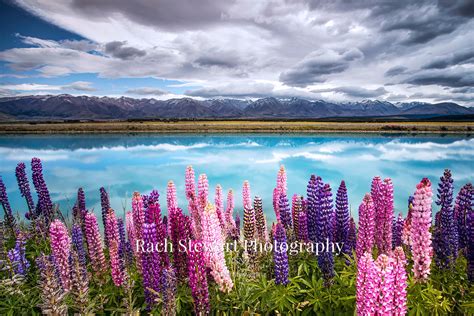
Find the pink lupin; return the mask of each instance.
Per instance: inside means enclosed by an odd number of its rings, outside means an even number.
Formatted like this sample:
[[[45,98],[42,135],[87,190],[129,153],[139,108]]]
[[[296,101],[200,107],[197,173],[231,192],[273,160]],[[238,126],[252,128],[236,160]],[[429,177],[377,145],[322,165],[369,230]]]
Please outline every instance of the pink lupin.
[[[223,202],[222,189],[221,185],[217,184],[215,191],[215,207],[217,216],[219,220],[219,223],[222,231],[224,232],[225,228],[224,215],[224,207]]]
[[[89,255],[94,272],[101,274],[106,271],[106,263],[101,240],[97,219],[94,213],[87,212],[85,216],[85,222],[86,238],[88,247]]]
[[[120,261],[119,250],[119,233],[118,229],[117,220],[115,213],[112,209],[108,212],[107,221],[110,235],[109,244],[109,249],[110,261],[112,280],[116,286],[121,286],[124,281],[124,272],[122,269],[122,265]]]
[[[230,274],[226,265],[224,254],[224,241],[218,218],[217,216],[215,207],[209,202],[202,213],[202,238],[205,250],[204,254],[206,266],[211,269],[211,274],[218,285],[221,291],[227,292],[231,290],[233,286],[233,283],[230,277]]]
[[[363,201],[359,207],[359,232],[357,237],[356,248],[356,253],[358,260],[366,251],[371,253],[374,242],[375,215],[374,208],[374,204],[372,198],[370,194],[365,194]]]
[[[66,227],[63,222],[56,218],[50,225],[49,233],[50,237],[50,242],[52,254],[53,254],[57,264],[62,284],[65,291],[69,291],[71,283],[70,280],[69,257],[71,249],[71,239],[69,235]]]
[[[430,273],[430,267],[433,253],[431,235],[430,229],[432,221],[432,193],[431,182],[425,177],[417,186],[414,196],[410,239],[412,248],[413,268],[414,277],[416,281],[423,282],[427,280]]]
[[[393,275],[394,279],[394,297],[393,304],[394,308],[392,313],[397,316],[404,315],[407,313],[407,275],[406,268],[407,261],[402,247],[396,247],[393,253],[394,263]]]
[[[356,306],[358,315],[375,315],[377,298],[377,281],[376,268],[371,253],[365,252],[359,259],[357,266],[356,291]]]
[[[177,198],[176,189],[175,185],[173,181],[169,181],[167,187],[167,193],[166,198],[167,196],[167,203],[168,215],[171,216],[171,213],[175,211],[177,209],[178,205]]]
[[[246,179],[243,184],[242,190],[243,204],[244,209],[249,209],[253,208],[252,203],[251,193],[250,189],[250,185],[248,181]]]
[[[377,294],[376,315],[392,315],[394,308],[393,304],[394,300],[394,279],[393,270],[394,264],[393,259],[385,254],[381,254],[377,259],[375,263],[376,268],[377,282]]]

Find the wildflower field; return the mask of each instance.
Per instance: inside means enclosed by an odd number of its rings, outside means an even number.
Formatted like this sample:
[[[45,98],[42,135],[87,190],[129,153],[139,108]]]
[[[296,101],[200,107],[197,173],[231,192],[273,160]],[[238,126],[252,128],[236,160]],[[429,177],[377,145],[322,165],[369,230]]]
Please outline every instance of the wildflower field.
[[[77,200],[72,211],[62,210],[52,201],[44,179],[41,161],[34,157],[31,162],[32,189],[24,162],[16,167],[17,188],[25,200],[25,219],[13,214],[4,184],[0,177],[0,202],[5,213],[0,228],[0,315],[79,315],[102,314],[135,315],[150,313],[160,315],[419,315],[474,315],[474,189],[470,182],[454,193],[452,173],[446,169],[437,186],[424,177],[413,190],[413,196],[407,197],[407,217],[394,212],[392,180],[375,177],[367,186],[368,192],[360,203],[357,223],[349,212],[347,190],[344,180],[334,189],[320,177],[310,174],[306,192],[288,192],[286,182],[287,176],[283,165],[277,172],[276,183],[269,183],[268,189],[273,189],[273,205],[263,205],[261,198],[252,196],[249,181],[244,181],[241,194],[230,190],[225,194],[219,184],[211,195],[206,174],[199,175],[197,182],[192,166],[186,169],[185,176],[187,205],[178,205],[175,185],[170,181],[163,199],[156,190],[146,194],[134,193],[124,219],[121,211],[112,210],[105,188],[100,189],[102,211],[99,216],[87,208],[83,188],[78,189]],[[243,210],[234,210],[234,198],[243,198]],[[270,208],[275,213],[276,223],[267,223],[266,218]]]

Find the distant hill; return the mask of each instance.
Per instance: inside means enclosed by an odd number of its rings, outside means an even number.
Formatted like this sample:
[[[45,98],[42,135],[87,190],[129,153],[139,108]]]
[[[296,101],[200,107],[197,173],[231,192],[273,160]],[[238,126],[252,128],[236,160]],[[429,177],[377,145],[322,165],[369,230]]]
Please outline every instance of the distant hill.
[[[387,117],[395,117],[399,119],[453,117],[472,117],[474,109],[447,102],[434,104],[418,102],[393,104],[385,101],[367,100],[359,102],[333,103],[320,100],[314,101],[297,98],[286,99],[264,98],[253,101],[247,101],[232,99],[221,99],[197,100],[190,98],[180,98],[167,100],[100,97],[61,95],[28,96],[0,98],[0,120],[92,120],[133,119],[200,119],[207,118],[212,119],[227,118],[272,119],[297,119]]]

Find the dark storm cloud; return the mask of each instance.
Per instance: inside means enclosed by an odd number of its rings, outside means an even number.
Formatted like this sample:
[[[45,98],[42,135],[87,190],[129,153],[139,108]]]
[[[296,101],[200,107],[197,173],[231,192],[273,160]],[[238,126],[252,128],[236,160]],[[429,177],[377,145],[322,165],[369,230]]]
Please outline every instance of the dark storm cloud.
[[[140,50],[136,48],[128,46],[126,46],[126,42],[124,40],[123,42],[117,41],[112,41],[114,42],[110,42],[105,45],[105,53],[114,57],[121,59],[132,59],[136,57],[142,57],[146,55],[146,51],[144,50]]]
[[[474,48],[468,48],[468,49],[450,54],[450,55],[438,57],[426,65],[422,66],[423,69],[441,69],[446,68],[450,66],[461,64],[472,63],[474,62]]]
[[[474,85],[474,72],[470,71],[445,71],[441,72],[437,71],[435,72],[431,72],[421,73],[408,78],[402,82],[415,85],[436,85],[448,87],[470,87]]]
[[[376,89],[367,89],[359,87],[348,86],[346,87],[340,87],[329,89],[325,89],[313,90],[313,92],[319,93],[328,92],[332,92],[342,94],[350,97],[359,98],[374,98],[379,97],[385,95],[388,91],[384,87],[380,87]]]
[[[196,64],[203,67],[213,67],[230,68],[239,66],[240,63],[236,60],[225,57],[213,56],[203,56],[198,58],[193,62]]]
[[[123,0],[103,0],[99,1],[91,0],[73,0],[72,5],[74,9],[84,14],[93,18],[102,18],[103,16],[120,15],[139,24],[172,30],[175,29],[191,29],[195,27],[200,27],[221,21],[226,8],[231,5],[234,1],[224,1],[200,0],[197,2],[193,0],[183,0],[179,1],[171,0],[139,0],[135,1]]]
[[[319,82],[323,82],[327,79],[323,76],[345,71],[349,66],[351,62],[360,59],[364,57],[363,53],[357,49],[350,49],[343,52],[338,52],[331,50],[318,50],[311,53],[289,70],[281,73],[280,76],[280,81],[288,85],[295,86],[305,86]]]
[[[392,32],[405,32],[405,37],[401,42],[406,45],[421,44],[426,43],[442,35],[449,34],[456,30],[459,26],[469,21],[469,18],[474,16],[474,2],[471,0],[424,0],[414,1],[410,0],[390,1],[379,1],[367,0],[355,1],[337,0],[333,1],[325,0],[312,0],[308,1],[309,7],[315,10],[327,10],[340,13],[353,11],[368,12],[368,14],[361,14],[361,21],[365,24],[372,27],[380,29],[381,33]]]
[[[399,75],[405,73],[408,68],[404,66],[394,66],[386,71],[384,75],[387,77],[391,77]]]

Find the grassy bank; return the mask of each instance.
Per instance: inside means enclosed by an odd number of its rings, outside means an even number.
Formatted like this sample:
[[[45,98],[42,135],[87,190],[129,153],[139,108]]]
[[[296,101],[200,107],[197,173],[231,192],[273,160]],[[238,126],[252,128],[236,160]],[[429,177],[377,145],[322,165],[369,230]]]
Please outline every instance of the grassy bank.
[[[46,123],[36,122],[16,122],[0,123],[0,133],[5,134],[12,133],[16,134],[23,133],[27,134],[44,133],[125,133],[129,132],[138,133],[238,133],[304,133],[327,132],[347,132],[364,133],[368,132],[381,133],[463,133],[472,134],[474,127],[474,122],[424,122],[416,121],[356,122],[303,121],[236,121],[199,120],[195,121],[136,121],[132,122],[124,121],[102,122],[50,122]]]

